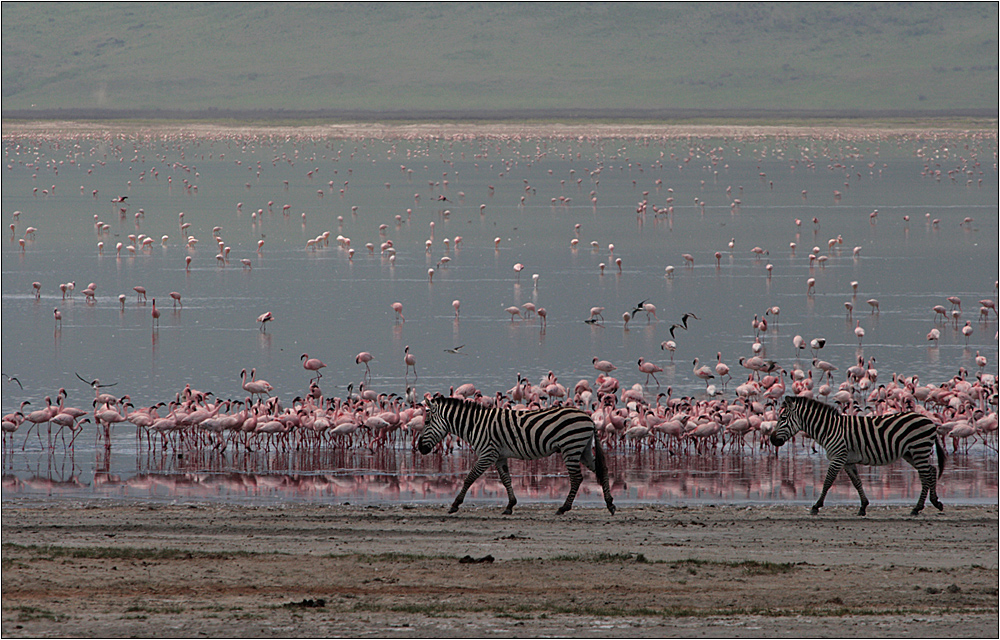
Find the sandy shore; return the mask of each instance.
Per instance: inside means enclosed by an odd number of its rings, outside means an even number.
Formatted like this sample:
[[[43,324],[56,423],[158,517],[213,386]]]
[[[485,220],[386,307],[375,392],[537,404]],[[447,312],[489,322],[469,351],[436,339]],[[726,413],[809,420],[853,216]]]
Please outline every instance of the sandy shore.
[[[549,506],[524,506],[505,518],[498,507],[471,507],[451,516],[441,507],[298,505],[279,507],[238,507],[219,504],[41,503],[26,499],[3,500],[3,637],[118,636],[338,636],[435,637],[571,635],[588,637],[841,636],[996,637],[998,628],[998,507],[951,507],[909,518],[905,507],[872,508],[867,518],[858,518],[851,507],[831,507],[815,518],[801,506],[622,507],[614,517],[599,509],[577,509],[559,518]]]

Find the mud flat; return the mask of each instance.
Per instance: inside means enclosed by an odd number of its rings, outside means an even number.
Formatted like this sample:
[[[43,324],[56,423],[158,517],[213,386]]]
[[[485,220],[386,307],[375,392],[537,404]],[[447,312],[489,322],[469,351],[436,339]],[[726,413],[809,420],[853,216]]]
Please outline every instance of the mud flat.
[[[624,506],[613,516],[595,508],[577,509],[559,518],[550,505],[520,505],[512,517],[501,516],[500,505],[470,506],[449,517],[444,504],[361,507],[348,505],[235,506],[216,503],[159,504],[155,503],[41,501],[5,498],[2,511],[2,632],[5,637],[349,636],[437,637],[570,635],[588,637],[736,637],[783,636],[996,637],[998,622],[998,507],[952,506],[911,518],[905,505],[870,508],[868,518],[857,518],[854,507],[833,506],[813,518],[803,506]]]

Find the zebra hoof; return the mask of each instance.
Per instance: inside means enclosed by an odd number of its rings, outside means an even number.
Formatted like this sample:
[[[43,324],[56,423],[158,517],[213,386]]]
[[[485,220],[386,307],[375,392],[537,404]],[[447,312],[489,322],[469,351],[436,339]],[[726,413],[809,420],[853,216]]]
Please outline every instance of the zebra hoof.
[[[915,509],[912,509],[910,515],[913,516],[917,516],[919,515],[921,510],[917,508],[913,508]]]
[[[607,506],[608,509],[611,514],[614,515],[616,511],[616,508],[614,504],[609,503]]]
[[[561,515],[565,513],[571,509],[568,507],[562,506],[564,507],[560,507],[557,511],[557,515]]]
[[[502,513],[502,515],[512,515],[512,508],[507,507]]]
[[[866,516],[866,509],[865,507],[861,507],[859,510],[857,515],[860,516]]]
[[[451,514],[455,513],[458,511],[458,507],[457,506],[453,506],[449,509],[448,513]]]
[[[819,514],[819,508],[817,507],[812,507],[810,513],[814,516]]]
[[[937,502],[932,502],[933,506],[939,510],[939,511],[943,511],[943,505],[944,504],[939,501]]]

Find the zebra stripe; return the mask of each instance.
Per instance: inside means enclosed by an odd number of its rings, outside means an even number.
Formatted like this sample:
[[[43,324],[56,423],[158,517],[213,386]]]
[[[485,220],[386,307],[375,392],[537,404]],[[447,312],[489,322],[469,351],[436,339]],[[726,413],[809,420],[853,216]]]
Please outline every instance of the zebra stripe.
[[[581,462],[596,474],[601,483],[607,508],[613,514],[615,510],[610,490],[605,457],[592,419],[581,410],[571,407],[559,407],[530,411],[486,407],[472,401],[438,396],[427,402],[427,423],[418,441],[419,452],[427,454],[450,433],[466,441],[478,456],[449,512],[456,513],[470,487],[490,466],[495,466],[508,494],[508,504],[503,513],[509,515],[517,501],[514,494],[507,462],[508,458],[530,460],[543,458],[557,453],[561,454],[571,481],[570,491],[558,514],[570,510],[582,480]]]
[[[861,506],[858,515],[864,516],[869,503],[856,470],[856,464],[885,465],[902,458],[918,471],[922,486],[919,500],[910,515],[916,515],[923,509],[929,492],[931,502],[937,509],[944,510],[936,492],[937,479],[942,473],[945,460],[944,451],[937,436],[935,424],[928,417],[912,412],[889,414],[881,416],[851,416],[840,414],[835,408],[810,398],[789,396],[784,399],[776,428],[770,440],[778,448],[799,431],[803,431],[823,447],[830,463],[821,495],[811,511],[814,516],[823,505],[826,495],[842,467],[846,471],[861,500]],[[938,466],[936,475],[929,459],[932,448],[936,449]]]

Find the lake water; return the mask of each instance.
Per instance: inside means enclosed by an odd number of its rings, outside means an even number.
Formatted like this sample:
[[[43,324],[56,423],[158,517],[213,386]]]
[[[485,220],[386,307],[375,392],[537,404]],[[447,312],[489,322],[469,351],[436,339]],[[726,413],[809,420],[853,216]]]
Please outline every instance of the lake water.
[[[514,387],[518,373],[535,382],[551,370],[566,385],[595,377],[592,358],[611,360],[623,385],[646,381],[635,365],[641,356],[664,367],[646,394],[698,395],[706,384],[692,373],[692,359],[712,365],[718,351],[735,372],[726,394],[748,374],[736,361],[751,354],[754,317],[780,306],[761,339],[767,358],[808,369],[813,354],[793,348],[793,335],[828,340],[819,355],[843,371],[861,356],[874,359],[884,382],[895,372],[939,385],[964,369],[975,375],[977,351],[988,359],[987,373],[997,374],[997,316],[979,319],[979,299],[996,299],[999,274],[997,139],[972,136],[871,136],[866,138],[595,139],[437,138],[407,140],[121,136],[42,139],[4,137],[3,215],[11,229],[2,254],[3,373],[20,381],[3,380],[3,411],[13,411],[26,399],[34,409],[65,387],[69,404],[89,410],[94,392],[74,375],[116,385],[105,390],[130,396],[136,406],[172,401],[186,385],[226,398],[244,398],[239,372],[254,369],[286,403],[309,388],[299,357],[306,353],[327,363],[320,385],[328,396],[342,396],[361,382],[365,367],[354,362],[358,351],[372,352],[370,387],[385,393],[436,393],[471,381],[487,395]],[[314,466],[293,458],[276,470],[261,460],[165,469],[115,444],[122,457],[103,462],[91,434],[80,437],[72,460],[22,448],[24,426],[4,455],[4,493],[30,491],[29,479],[82,484],[87,495],[120,495],[158,475],[209,473],[247,484],[246,477],[347,477],[383,473],[391,485],[422,464],[404,452],[396,462],[330,460]],[[679,464],[673,459],[618,457],[615,462],[637,500],[698,499],[654,478]],[[959,499],[996,501],[996,452],[978,444],[967,457],[970,473],[982,474]],[[710,500],[784,500],[781,489],[727,489]],[[766,454],[744,454],[736,477],[773,476]],[[949,295],[963,299],[960,321],[935,324],[934,304],[950,307]],[[547,310],[547,322],[510,316],[504,309],[530,302]],[[674,361],[660,346],[687,311],[699,317],[675,332]],[[656,305],[656,319],[639,312],[626,328],[621,316],[642,300]],[[911,491],[916,473],[900,466],[900,496]],[[129,234],[151,236],[153,245],[131,254]],[[228,263],[218,262],[214,227],[229,252]],[[603,324],[585,324],[594,306],[605,307]],[[403,364],[405,346],[416,356],[417,378]],[[427,498],[397,487],[388,499]],[[269,310],[275,318],[261,333],[255,319]],[[303,491],[326,500],[337,493],[330,487]],[[81,291],[96,282],[96,302],[87,303]],[[64,299],[58,285],[71,282],[76,292]],[[330,245],[306,246],[327,231]],[[149,302],[137,302],[136,285],[147,289]],[[151,315],[153,298],[162,315],[156,328]],[[936,344],[925,337],[935,325],[942,335]],[[397,320],[392,303],[402,302],[405,321]],[[974,331],[968,341],[959,329],[968,321]],[[174,307],[168,293],[180,293],[182,306]],[[729,473],[708,470],[710,483]],[[336,238],[349,237],[353,255]],[[391,240],[396,255],[380,251]],[[857,321],[866,332],[859,346]],[[878,299],[878,314],[865,302]]]

